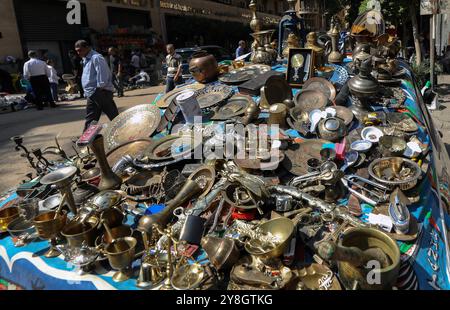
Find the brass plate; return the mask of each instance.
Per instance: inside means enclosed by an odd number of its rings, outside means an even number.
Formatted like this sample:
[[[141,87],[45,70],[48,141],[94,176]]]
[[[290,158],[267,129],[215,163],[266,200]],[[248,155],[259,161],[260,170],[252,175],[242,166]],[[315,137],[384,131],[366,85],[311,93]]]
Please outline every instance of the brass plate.
[[[159,123],[161,118],[160,111],[156,106],[148,104],[145,104],[136,106],[125,111],[118,115],[109,125],[106,130],[104,135],[105,139],[105,144],[107,152],[118,146],[130,141],[133,141],[140,138],[149,138],[153,134]]]
[[[255,78],[260,75],[271,70],[271,67],[267,65],[250,65],[245,67],[230,71],[230,72],[223,75],[219,77],[219,81],[226,84],[239,84],[250,80]]]
[[[110,166],[112,167],[125,155],[129,155],[134,158],[141,153],[151,144],[152,140],[148,138],[139,139],[134,141],[127,142],[121,145],[116,147],[108,152],[106,156],[107,156],[107,160]]]
[[[301,110],[308,113],[315,109],[321,109],[327,106],[328,102],[328,97],[320,91],[314,90],[306,90],[298,93],[295,97],[294,101],[296,106],[299,106]]]
[[[182,92],[187,90],[191,90],[196,91],[205,88],[205,84],[195,83],[193,84],[192,84],[176,88],[173,90],[167,93],[163,96],[156,102],[156,106],[160,108],[167,108],[174,99]]]
[[[191,142],[189,146],[187,142],[190,136],[170,135],[160,139],[152,141],[143,154],[151,160],[158,161],[164,161],[173,159],[174,157],[172,153],[172,146],[177,147],[173,144],[180,144],[179,147],[183,147],[182,151],[176,155],[180,156],[189,154],[195,149],[193,137],[191,135]],[[190,149],[186,149],[187,146]]]
[[[217,110],[211,120],[227,120],[234,117],[239,116],[244,114],[246,110],[248,105],[253,101],[250,96],[242,95],[238,94],[229,99],[228,102]]]
[[[212,85],[204,88],[196,92],[196,98],[200,108],[208,108],[213,106],[223,101],[228,98],[232,95],[233,91],[232,87],[223,85]]]
[[[244,169],[255,170],[274,170],[278,168],[279,163],[283,161],[285,157],[284,153],[280,150],[279,157],[274,161],[263,161],[260,159],[251,159],[247,158],[243,159],[235,159],[234,162],[240,167]]]
[[[346,126],[350,125],[353,120],[354,116],[354,115],[351,110],[345,107],[341,106],[333,106],[332,109],[333,107],[336,111],[336,117],[337,117],[343,120]]]
[[[321,92],[327,96],[330,101],[333,101],[336,97],[336,90],[332,83],[327,80],[323,78],[318,77],[314,77],[307,80],[304,84],[302,89],[305,90],[316,90]]]
[[[265,94],[267,102],[271,105],[275,104],[280,103],[287,99],[292,99],[292,90],[286,80],[284,76],[275,75],[268,78],[265,85]]]
[[[300,176],[308,173],[307,162],[309,159],[314,158],[321,160],[320,152],[322,148],[323,144],[332,143],[328,141],[319,139],[312,140],[305,140],[304,142],[295,145],[285,151],[286,158],[283,162],[283,166],[291,173],[295,175]]]

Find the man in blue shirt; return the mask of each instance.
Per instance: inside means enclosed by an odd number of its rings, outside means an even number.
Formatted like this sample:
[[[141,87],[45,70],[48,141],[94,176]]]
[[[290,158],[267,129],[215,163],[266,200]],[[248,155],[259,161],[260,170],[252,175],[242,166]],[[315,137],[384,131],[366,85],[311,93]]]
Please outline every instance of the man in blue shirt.
[[[245,54],[246,52],[246,42],[242,40],[240,42],[239,40],[239,45],[237,49],[236,50],[236,57],[234,58],[237,58]]]
[[[81,40],[75,43],[75,49],[79,56],[83,58],[83,64],[82,85],[84,90],[84,94],[87,99],[85,130],[88,128],[93,121],[99,121],[99,120],[103,111],[108,116],[109,120],[113,120],[119,113],[113,98],[114,87],[112,81],[112,74],[106,61],[102,55],[92,50],[88,43],[83,40]]]

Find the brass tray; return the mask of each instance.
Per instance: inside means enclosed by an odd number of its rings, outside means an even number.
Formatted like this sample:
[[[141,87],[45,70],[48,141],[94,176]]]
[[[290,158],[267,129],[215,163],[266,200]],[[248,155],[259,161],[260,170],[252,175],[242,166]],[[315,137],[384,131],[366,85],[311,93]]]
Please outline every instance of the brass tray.
[[[327,80],[323,78],[318,77],[314,77],[307,80],[304,84],[302,89],[305,91],[306,90],[316,90],[321,92],[327,96],[330,101],[333,101],[336,97],[336,90],[333,84]]]
[[[353,120],[354,116],[354,115],[351,110],[345,107],[341,106],[332,106],[336,111],[336,117],[337,117],[343,120],[346,126],[350,125]]]
[[[275,75],[268,78],[265,85],[265,93],[266,99],[269,105],[272,105],[277,103],[281,103],[287,99],[292,99],[292,90],[284,76]]]
[[[193,136],[169,135],[157,140],[153,140],[152,142],[143,153],[148,159],[155,161],[165,161],[173,159],[175,157],[172,153],[172,146],[177,147],[173,144],[180,143],[179,147],[183,147],[183,149],[180,153],[176,154],[177,157],[187,155],[191,153],[195,149],[194,140]],[[190,136],[191,140],[190,146],[186,143]],[[190,147],[186,150],[185,147]],[[203,141],[199,141],[200,143]]]
[[[145,104],[136,106],[125,111],[118,115],[109,125],[106,130],[104,135],[105,139],[105,147],[107,153],[114,148],[127,142],[142,138],[147,138],[151,136],[159,124],[161,118],[160,111],[156,106],[148,104]]]
[[[328,141],[319,139],[312,140],[305,140],[304,142],[295,145],[285,151],[285,158],[282,163],[285,168],[291,173],[295,175],[300,176],[308,173],[307,162],[309,159],[314,158],[321,160],[320,152],[322,148],[323,144],[332,143]]]
[[[205,88],[205,84],[195,83],[193,84],[187,85],[176,88],[171,91],[167,93],[163,96],[156,102],[156,106],[160,108],[167,108],[174,99],[182,92],[187,90],[191,90],[196,91]]]
[[[250,65],[245,67],[233,70],[219,77],[219,81],[226,84],[232,84],[230,85],[239,84],[251,80],[257,76],[262,74],[271,70],[271,67],[267,65]]]
[[[228,100],[228,102],[223,106],[217,109],[214,114],[211,118],[211,120],[227,120],[234,117],[239,116],[244,114],[248,105],[254,100],[249,96],[238,94]]]
[[[229,98],[233,93],[232,87],[223,85],[210,85],[196,92],[196,98],[200,108],[208,108],[213,106]]]
[[[150,138],[141,138],[143,139],[138,139],[134,141],[130,141],[116,147],[111,150],[106,154],[108,163],[112,167],[125,155],[129,155],[134,158],[141,153],[149,146],[152,141]]]
[[[321,109],[327,106],[329,100],[327,96],[321,92],[316,90],[306,90],[298,93],[295,97],[294,101],[296,106],[299,106],[301,110],[308,113],[315,109]]]

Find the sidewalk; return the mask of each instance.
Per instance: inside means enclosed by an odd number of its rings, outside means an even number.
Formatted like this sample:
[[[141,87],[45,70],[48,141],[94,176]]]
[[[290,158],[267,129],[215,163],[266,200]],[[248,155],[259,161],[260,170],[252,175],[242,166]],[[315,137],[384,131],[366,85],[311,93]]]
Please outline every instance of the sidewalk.
[[[77,100],[75,101],[65,102],[59,103],[56,109],[47,108],[42,111],[38,111],[34,108],[16,112],[11,112],[0,114],[0,164],[0,193],[15,187],[20,184],[21,180],[26,179],[26,174],[30,172],[35,176],[35,171],[29,165],[26,158],[19,157],[22,152],[16,152],[14,149],[15,144],[9,140],[11,136],[24,135],[23,145],[30,151],[34,148],[43,148],[56,145],[54,139],[58,133],[60,136],[59,140],[63,149],[70,155],[74,154],[71,144],[71,138],[79,136],[83,130],[86,104],[86,100]],[[148,104],[152,103],[157,94],[164,91],[164,86],[156,86],[148,88],[129,91],[125,93],[126,97],[121,98],[113,97],[116,103],[120,112],[137,105],[142,104]],[[107,123],[109,119],[103,114],[99,123]]]
[[[446,146],[448,151],[450,151],[450,75],[439,75],[438,78],[438,85],[436,91],[439,95],[439,101],[440,107],[438,110],[430,111],[437,130],[441,131],[443,135],[442,139]]]

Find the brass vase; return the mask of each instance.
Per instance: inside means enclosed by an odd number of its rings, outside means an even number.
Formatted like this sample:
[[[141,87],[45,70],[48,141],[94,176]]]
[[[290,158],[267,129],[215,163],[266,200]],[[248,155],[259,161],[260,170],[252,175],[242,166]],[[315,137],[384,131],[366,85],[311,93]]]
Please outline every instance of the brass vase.
[[[107,160],[104,147],[104,139],[102,135],[98,135],[90,145],[90,147],[94,154],[97,160],[99,167],[101,171],[101,180],[98,187],[101,191],[106,190],[115,189],[119,189],[122,183],[122,179],[113,172]]]

